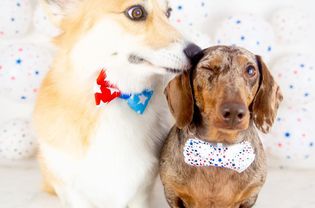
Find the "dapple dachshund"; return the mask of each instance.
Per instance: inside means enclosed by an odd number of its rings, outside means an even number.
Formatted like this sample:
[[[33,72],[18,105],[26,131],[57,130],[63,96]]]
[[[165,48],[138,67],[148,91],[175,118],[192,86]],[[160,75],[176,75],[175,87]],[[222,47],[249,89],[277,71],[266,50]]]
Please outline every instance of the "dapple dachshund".
[[[254,205],[266,178],[266,164],[264,150],[256,130],[255,126],[265,134],[269,131],[275,119],[279,105],[283,98],[279,88],[260,56],[255,55],[244,49],[236,47],[216,46],[203,51],[203,56],[194,69],[178,76],[170,82],[165,91],[170,109],[176,120],[176,124],[171,131],[162,150],[160,164],[160,173],[168,203],[173,208],[249,208]]]

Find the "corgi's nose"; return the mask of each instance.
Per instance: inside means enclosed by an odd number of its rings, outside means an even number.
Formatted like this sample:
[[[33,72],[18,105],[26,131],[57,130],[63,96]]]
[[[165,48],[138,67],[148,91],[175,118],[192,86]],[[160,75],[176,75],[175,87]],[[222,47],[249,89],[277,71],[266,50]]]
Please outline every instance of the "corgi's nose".
[[[197,45],[193,43],[190,43],[184,50],[185,55],[189,58],[191,62],[198,62],[200,58],[201,55],[202,57],[202,49]]]

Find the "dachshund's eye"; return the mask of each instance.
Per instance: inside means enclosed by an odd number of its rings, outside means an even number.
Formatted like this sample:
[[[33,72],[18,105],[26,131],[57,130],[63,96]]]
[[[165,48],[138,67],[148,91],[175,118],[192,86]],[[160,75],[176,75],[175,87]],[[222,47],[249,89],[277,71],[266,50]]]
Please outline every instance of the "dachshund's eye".
[[[253,66],[249,66],[247,67],[245,72],[247,77],[251,78],[256,76],[257,72],[255,67]]]
[[[167,18],[170,18],[172,13],[172,8],[168,8],[167,12],[166,13]]]
[[[135,21],[142,21],[146,19],[147,15],[147,13],[144,7],[140,5],[134,5],[136,6],[129,7],[125,12],[126,16],[132,20]]]

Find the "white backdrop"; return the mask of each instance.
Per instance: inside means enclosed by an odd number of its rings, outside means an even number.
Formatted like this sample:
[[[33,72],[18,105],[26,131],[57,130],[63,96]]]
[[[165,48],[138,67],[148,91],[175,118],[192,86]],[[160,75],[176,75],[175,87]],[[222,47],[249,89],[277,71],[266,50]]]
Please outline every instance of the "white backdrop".
[[[288,208],[299,207],[314,207],[314,171],[296,171],[290,172],[275,170],[271,170],[267,182],[266,186],[258,203],[257,207],[284,207]],[[287,7],[291,7],[301,9],[307,13],[313,15],[312,20],[311,28],[312,37],[315,37],[314,26],[315,28],[315,16],[314,11],[315,5],[315,1],[311,0],[211,0],[204,0],[209,7],[207,21],[201,26],[201,30],[211,38],[214,44],[215,31],[219,28],[222,19],[235,14],[250,12],[261,16],[267,20],[270,20],[272,15],[276,10]],[[58,207],[58,201],[41,193],[39,182],[39,170],[30,168],[26,165],[27,169],[20,168],[12,169],[8,168],[1,163],[0,168],[1,184],[4,184],[0,188],[0,207],[20,207],[39,208]],[[27,118],[31,118],[32,109],[33,107],[32,103],[19,103],[7,97],[4,93],[0,93],[0,129],[2,123],[16,117]],[[9,43],[34,43],[41,46],[50,48],[49,37],[37,31],[34,24],[25,36],[19,38],[3,39],[0,32],[0,48]],[[278,57],[297,52],[302,52],[314,55],[315,40],[306,44],[279,44],[275,55],[271,62],[277,61]],[[314,128],[314,119],[312,116],[310,124],[307,128]],[[37,0],[30,0],[34,10]],[[200,12],[192,7],[190,13]],[[12,0],[0,0],[0,4],[5,1],[14,1]],[[294,124],[289,127],[297,129]],[[201,0],[189,0],[197,2]],[[287,117],[291,117],[290,112]],[[176,2],[181,0],[172,0]],[[160,190],[159,194],[163,194]],[[294,163],[299,164],[299,162]]]
[[[257,22],[266,21],[272,22],[272,16],[277,10],[289,7],[300,10],[311,16],[311,21],[307,28],[310,28],[305,36],[315,37],[315,16],[314,12],[315,2],[311,0],[225,0],[191,0],[191,5],[188,10],[188,18],[184,15],[181,20],[187,22],[199,22],[194,17],[201,13],[198,6],[203,3],[206,5],[206,12],[207,16],[202,18],[202,24],[192,28],[197,28],[210,40],[205,42],[206,46],[216,44],[218,40],[215,40],[216,32],[222,28],[222,20],[226,19],[227,17],[244,13],[252,13],[262,19]],[[52,31],[50,27],[46,27],[47,21],[39,24],[41,16],[37,17],[35,11],[33,23],[26,34],[17,38],[2,38],[0,29],[0,50],[5,44],[15,43],[33,43],[53,51],[49,43],[50,37],[46,34]],[[14,118],[25,118],[30,119],[33,107],[33,102],[17,102],[11,99],[4,93],[0,93],[0,129],[2,123]],[[303,53],[314,55],[315,42],[312,38],[309,42],[298,41],[293,44],[283,43],[277,42],[277,46],[275,51],[273,51],[271,61],[267,63],[271,65],[286,54]],[[171,0],[174,4],[174,24],[176,24],[176,19],[180,12],[177,5],[185,4],[189,0]],[[315,162],[315,156],[314,149],[311,157],[309,153],[309,149],[300,149],[298,155],[307,158],[312,157],[313,159],[307,162]],[[275,145],[281,146],[284,141],[279,141],[279,143],[271,144],[270,152],[274,153],[278,151],[273,149]],[[34,12],[38,1],[37,0],[29,0],[32,4],[31,6]],[[314,122],[314,118],[310,118],[306,124],[307,127]],[[299,24],[299,19],[295,20],[291,20],[291,27],[295,24]],[[229,33],[231,26],[227,26],[222,34]],[[292,155],[288,155],[284,152],[279,156],[288,158]],[[286,126],[294,128],[299,134],[303,133],[298,130],[294,125]],[[257,30],[261,29],[261,33],[269,33],[265,30],[257,27]],[[278,68],[285,67],[285,63],[278,64]],[[268,34],[261,34],[257,33],[258,36],[268,36]],[[270,135],[274,138],[282,135]],[[310,146],[313,146],[313,142],[308,141]],[[6,11],[6,8],[0,8],[0,10]],[[13,2],[9,0],[0,0],[2,1]],[[300,143],[291,143],[298,146]],[[253,25],[255,22],[248,21]],[[290,113],[285,110],[284,114]],[[309,166],[309,164],[304,165],[304,162],[302,166]],[[237,30],[230,30],[233,32],[237,32]],[[299,113],[295,116],[302,116]],[[312,93],[315,89],[310,89]],[[266,141],[272,141],[272,138],[270,140],[266,139]],[[4,18],[3,16],[0,15],[0,18]],[[257,24],[258,26],[265,24]],[[286,131],[285,127],[282,131]],[[311,138],[314,142],[315,138]],[[307,153],[302,152],[307,150]],[[280,165],[283,164],[281,160]]]
[[[204,27],[204,32],[212,34],[214,30],[218,27],[218,23],[224,17],[241,12],[250,12],[261,15],[268,19],[272,13],[274,11],[279,8],[293,6],[291,7],[300,8],[310,13],[314,13],[315,1],[309,0],[241,0],[204,0],[210,4],[211,12],[210,10],[208,20]],[[32,105],[18,104],[16,102],[12,102],[8,99],[0,95],[0,123],[8,120],[14,117],[30,117],[32,110]],[[48,42],[49,38],[31,31],[27,36],[20,39],[6,40],[0,39],[0,46],[7,43],[12,42],[28,42],[41,43],[45,45]],[[312,47],[305,48],[304,46],[298,46],[290,47],[290,45],[284,45],[277,53],[296,51],[297,49],[311,53],[314,53]],[[315,47],[315,42],[309,43]],[[314,18],[314,26],[315,24],[315,16]],[[191,12],[194,12],[193,8]]]

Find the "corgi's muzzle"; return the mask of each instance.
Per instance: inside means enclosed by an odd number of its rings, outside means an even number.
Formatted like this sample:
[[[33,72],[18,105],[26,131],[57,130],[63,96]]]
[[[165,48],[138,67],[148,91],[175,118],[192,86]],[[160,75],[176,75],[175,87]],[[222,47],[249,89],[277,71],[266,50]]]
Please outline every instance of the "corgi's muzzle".
[[[145,53],[141,55],[139,54],[130,54],[128,60],[130,63],[135,64],[146,64],[157,67],[165,69],[166,72],[173,73],[180,73],[184,71],[189,69],[193,63],[195,63],[196,56],[202,52],[202,49],[198,46],[192,43],[189,43],[183,50],[181,54],[179,55],[175,52],[174,54],[173,50],[166,50],[164,49],[156,51],[152,53]]]
[[[133,54],[131,54],[128,59],[130,63],[135,64],[141,64],[146,63],[146,64],[154,66],[152,63],[145,59]],[[164,67],[161,66],[161,68],[164,68],[167,72],[174,73],[180,73],[184,70],[179,69]]]

